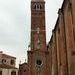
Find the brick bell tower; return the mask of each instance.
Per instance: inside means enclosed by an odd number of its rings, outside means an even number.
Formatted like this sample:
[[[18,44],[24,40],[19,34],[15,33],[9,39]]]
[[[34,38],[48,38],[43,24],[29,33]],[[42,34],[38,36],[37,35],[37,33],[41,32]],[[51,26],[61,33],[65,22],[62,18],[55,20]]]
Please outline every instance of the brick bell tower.
[[[31,50],[35,50],[40,49],[42,51],[46,50],[46,40],[45,27],[45,4],[44,0],[32,0],[31,3]]]
[[[29,75],[50,75],[49,71],[50,73],[49,68],[49,64],[48,60],[50,59],[48,59],[49,55],[48,57],[49,53],[47,49],[46,42],[46,37],[45,22],[45,1],[43,0],[32,0],[31,3],[31,49],[32,50],[28,51],[28,57],[29,71]]]

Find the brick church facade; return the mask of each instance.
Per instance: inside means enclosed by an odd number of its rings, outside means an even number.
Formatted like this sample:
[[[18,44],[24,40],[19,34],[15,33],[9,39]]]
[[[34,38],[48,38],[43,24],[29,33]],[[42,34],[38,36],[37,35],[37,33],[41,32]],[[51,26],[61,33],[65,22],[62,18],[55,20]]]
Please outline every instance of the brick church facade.
[[[75,21],[75,1],[73,0],[64,0],[62,6],[59,10],[58,12],[58,16],[55,26],[55,28],[53,29],[51,38],[47,46],[46,42],[46,38],[45,23],[45,1],[43,0],[32,0],[31,3],[31,42],[30,46],[31,46],[30,50],[28,52],[28,62],[26,63],[20,64],[19,67],[19,75],[75,75],[75,25],[74,27]]]

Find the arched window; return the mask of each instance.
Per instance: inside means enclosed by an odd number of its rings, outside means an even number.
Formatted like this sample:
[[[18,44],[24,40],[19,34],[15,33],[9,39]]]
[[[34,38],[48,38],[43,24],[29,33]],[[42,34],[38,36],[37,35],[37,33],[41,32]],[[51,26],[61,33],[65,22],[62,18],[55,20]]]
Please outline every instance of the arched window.
[[[40,4],[34,4],[33,7],[33,9],[37,10],[44,9],[44,5]]]
[[[42,9],[42,5],[40,5],[40,9]]]
[[[12,71],[11,74],[12,75],[16,75],[16,71]]]
[[[37,5],[37,9],[39,9],[39,5]]]
[[[38,3],[36,10],[40,10],[40,5]]]
[[[35,4],[33,8],[36,9],[37,5],[36,6]]]
[[[6,59],[2,59],[2,63],[5,64],[6,63]]]

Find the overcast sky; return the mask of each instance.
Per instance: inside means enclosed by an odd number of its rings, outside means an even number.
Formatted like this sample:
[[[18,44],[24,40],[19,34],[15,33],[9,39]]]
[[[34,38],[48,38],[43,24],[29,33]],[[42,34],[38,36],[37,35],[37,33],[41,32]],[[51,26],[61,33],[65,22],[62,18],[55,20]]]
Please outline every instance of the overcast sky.
[[[7,54],[14,56],[17,58],[17,66],[18,66],[20,59],[22,64],[25,60],[26,57],[27,59],[27,53],[26,55],[28,48],[28,46],[30,42],[30,24],[31,26],[30,19],[30,13],[31,15],[30,8],[30,1],[32,0],[0,0],[0,51],[2,51]],[[46,34],[47,40],[46,40],[48,44],[48,40],[49,41],[51,36],[52,30],[53,29],[56,22],[58,9],[61,7],[63,0],[45,0],[46,2],[46,28],[47,36]]]

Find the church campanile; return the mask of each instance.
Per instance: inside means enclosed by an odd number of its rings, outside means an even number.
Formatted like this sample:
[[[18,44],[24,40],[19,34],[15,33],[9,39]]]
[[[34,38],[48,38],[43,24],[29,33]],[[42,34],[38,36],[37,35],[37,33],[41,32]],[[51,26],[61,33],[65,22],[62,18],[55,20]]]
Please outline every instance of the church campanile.
[[[29,75],[50,75],[50,74],[49,71],[50,73],[49,69],[48,58],[49,52],[47,51],[46,40],[46,36],[45,21],[45,1],[43,0],[32,0],[31,3],[31,49],[32,50],[28,51],[28,57],[29,71]]]
[[[44,0],[32,0],[31,3],[31,50],[35,50],[39,49],[41,51],[46,51],[46,40],[45,27],[45,4]]]

